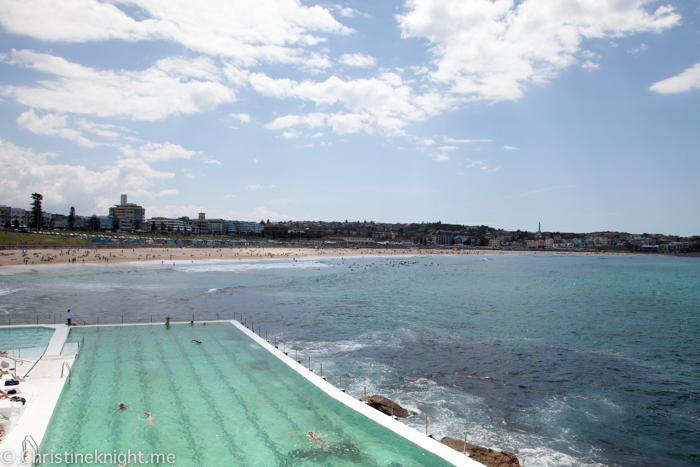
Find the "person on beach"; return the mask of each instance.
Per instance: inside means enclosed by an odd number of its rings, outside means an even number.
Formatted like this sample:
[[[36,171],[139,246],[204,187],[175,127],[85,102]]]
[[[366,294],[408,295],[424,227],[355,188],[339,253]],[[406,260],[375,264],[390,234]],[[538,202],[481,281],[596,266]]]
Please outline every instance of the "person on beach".
[[[66,316],[67,320],[67,325],[70,326],[72,325],[72,313],[70,309],[67,312]]]
[[[154,422],[153,415],[149,412],[144,412],[147,416],[148,421],[150,425],[150,426],[154,426]]]

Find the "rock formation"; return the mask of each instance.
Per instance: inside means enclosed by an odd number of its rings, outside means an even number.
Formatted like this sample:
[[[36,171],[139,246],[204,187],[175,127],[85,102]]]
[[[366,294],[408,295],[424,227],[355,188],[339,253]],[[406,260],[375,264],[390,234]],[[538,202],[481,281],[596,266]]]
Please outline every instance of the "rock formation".
[[[515,455],[511,453],[498,451],[491,449],[474,445],[457,439],[447,437],[443,437],[440,441],[444,444],[460,452],[465,452],[472,459],[483,464],[488,467],[520,467],[520,463]]]
[[[404,418],[412,415],[416,415],[416,412],[411,411],[404,408],[397,403],[388,398],[378,395],[373,395],[369,397],[364,397],[359,400],[367,402],[369,405],[378,410],[388,415],[393,415],[397,417]]]

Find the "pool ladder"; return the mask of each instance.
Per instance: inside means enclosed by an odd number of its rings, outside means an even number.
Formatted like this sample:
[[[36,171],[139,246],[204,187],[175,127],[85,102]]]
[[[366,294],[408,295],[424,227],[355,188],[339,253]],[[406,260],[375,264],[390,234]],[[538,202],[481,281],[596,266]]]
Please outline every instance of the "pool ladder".
[[[71,366],[67,363],[69,362],[63,362],[62,367],[61,374],[61,378],[65,377],[64,376],[64,370],[67,366],[68,370],[68,377],[69,387],[71,383]]]
[[[27,463],[27,456],[31,449],[33,452],[32,458],[30,460],[29,465],[35,465],[35,460],[39,450],[38,445],[35,440],[31,435],[26,435],[22,443],[22,463]]]

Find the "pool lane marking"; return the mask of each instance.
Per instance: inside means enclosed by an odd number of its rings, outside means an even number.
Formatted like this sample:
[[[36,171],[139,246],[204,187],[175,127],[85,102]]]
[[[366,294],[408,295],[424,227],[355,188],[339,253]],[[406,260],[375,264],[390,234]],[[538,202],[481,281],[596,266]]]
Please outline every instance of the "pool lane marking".
[[[226,432],[223,428],[217,417],[215,412],[193,374],[192,373],[184,358],[179,351],[179,350],[172,340],[172,339],[168,333],[168,337],[173,347],[182,361],[190,376],[194,382],[203,398],[207,404],[222,432],[228,443],[232,452],[241,465],[245,465],[243,463],[237,454],[235,449],[232,444]]]
[[[221,357],[226,363],[240,378],[249,389],[255,396],[270,412],[274,416],[275,416],[289,433],[292,437],[301,447],[305,444],[300,441],[286,425],[276,414],[260,397],[250,385],[247,381],[226,358],[219,350],[215,345],[214,348]],[[304,450],[308,453],[311,458],[321,466],[322,465],[308,449],[304,446]],[[205,337],[206,341],[211,342],[211,338]],[[217,339],[216,343],[221,346]],[[206,331],[204,334],[208,334]]]
[[[135,397],[133,377],[131,357],[130,348],[130,342],[129,333],[127,330],[127,342],[130,376],[131,383],[132,401],[132,406],[134,417],[134,424],[136,443],[136,448],[138,453],[139,448],[137,419],[136,410]]]

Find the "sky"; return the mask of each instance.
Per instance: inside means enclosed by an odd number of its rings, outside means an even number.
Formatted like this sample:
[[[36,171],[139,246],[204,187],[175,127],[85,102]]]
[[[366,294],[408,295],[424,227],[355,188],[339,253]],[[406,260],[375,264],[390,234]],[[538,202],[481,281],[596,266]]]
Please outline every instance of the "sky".
[[[697,201],[700,194],[700,4],[696,1],[605,0],[392,0],[333,3],[292,0],[209,0],[205,3],[180,0],[1,0],[0,15],[0,204],[28,208],[33,191],[44,195],[44,211],[67,214],[72,205],[80,215],[105,215],[123,192],[151,216],[180,217],[205,212],[207,217],[243,220],[299,220],[456,223],[515,229],[571,232],[615,231],[685,235],[700,235]]]

